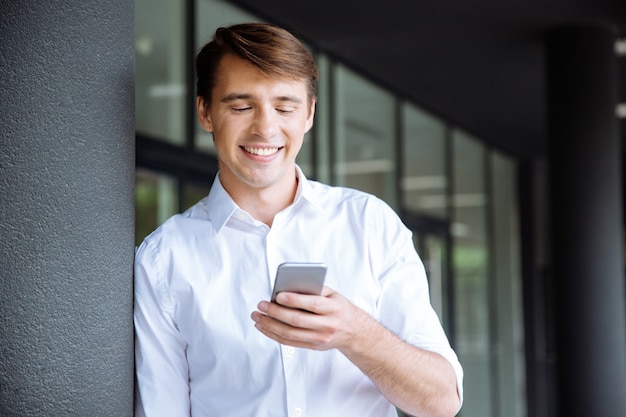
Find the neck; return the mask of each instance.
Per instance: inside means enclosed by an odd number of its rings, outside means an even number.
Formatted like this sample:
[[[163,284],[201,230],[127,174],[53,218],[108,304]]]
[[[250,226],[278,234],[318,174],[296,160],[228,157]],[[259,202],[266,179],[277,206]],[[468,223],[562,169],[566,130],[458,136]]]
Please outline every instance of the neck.
[[[297,187],[297,182],[293,185],[293,190],[289,193],[284,193],[280,196],[277,196],[273,193],[265,193],[261,191],[254,194],[249,194],[243,199],[236,200],[237,204],[244,210],[251,214],[253,218],[262,222],[271,227],[276,214],[290,205],[294,200]]]
[[[253,218],[266,224],[271,227],[276,214],[290,205],[294,200],[297,191],[298,179],[294,170],[294,175],[289,177],[277,184],[261,188],[238,182],[234,184],[226,184],[220,176],[223,186],[239,207],[249,213]]]

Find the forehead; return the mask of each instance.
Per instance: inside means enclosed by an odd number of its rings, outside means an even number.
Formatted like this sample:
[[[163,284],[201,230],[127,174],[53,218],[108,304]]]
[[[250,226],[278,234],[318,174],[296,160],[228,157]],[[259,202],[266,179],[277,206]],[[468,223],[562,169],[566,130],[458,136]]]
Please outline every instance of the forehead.
[[[307,85],[305,81],[292,78],[278,76],[265,73],[251,63],[232,54],[226,54],[220,61],[217,71],[213,91],[214,99],[216,94],[221,96],[233,93],[252,93],[255,91],[275,91],[276,93],[289,91],[291,95],[307,97]]]

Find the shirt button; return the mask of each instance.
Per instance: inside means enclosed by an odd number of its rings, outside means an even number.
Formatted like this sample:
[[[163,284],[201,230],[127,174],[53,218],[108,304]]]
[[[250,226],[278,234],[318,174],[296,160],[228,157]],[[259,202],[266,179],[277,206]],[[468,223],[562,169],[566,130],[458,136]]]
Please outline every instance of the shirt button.
[[[302,415],[302,409],[299,407],[295,407],[293,411],[294,416],[296,416],[297,417]]]
[[[288,346],[286,349],[286,351],[287,355],[292,356],[293,356],[295,352],[295,348],[291,346]]]

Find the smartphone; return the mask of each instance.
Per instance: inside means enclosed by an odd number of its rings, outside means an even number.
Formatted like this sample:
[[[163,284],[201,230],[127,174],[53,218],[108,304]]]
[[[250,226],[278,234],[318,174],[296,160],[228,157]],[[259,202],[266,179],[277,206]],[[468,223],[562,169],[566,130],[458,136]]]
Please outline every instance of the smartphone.
[[[274,302],[277,294],[284,291],[315,295],[321,294],[325,278],[327,268],[325,264],[321,263],[307,263],[287,262],[279,265],[276,276],[272,294],[271,301]]]

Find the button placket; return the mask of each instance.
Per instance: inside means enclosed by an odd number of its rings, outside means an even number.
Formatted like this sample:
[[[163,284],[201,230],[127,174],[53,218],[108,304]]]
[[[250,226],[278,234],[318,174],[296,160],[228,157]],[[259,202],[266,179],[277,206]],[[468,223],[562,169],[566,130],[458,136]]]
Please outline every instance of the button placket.
[[[305,396],[305,381],[302,380],[300,373],[302,369],[298,369],[299,365],[297,359],[298,349],[292,346],[285,345],[281,345],[281,351],[287,394],[287,408],[289,417],[302,417],[304,413],[305,404],[304,400]]]

